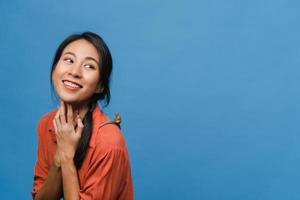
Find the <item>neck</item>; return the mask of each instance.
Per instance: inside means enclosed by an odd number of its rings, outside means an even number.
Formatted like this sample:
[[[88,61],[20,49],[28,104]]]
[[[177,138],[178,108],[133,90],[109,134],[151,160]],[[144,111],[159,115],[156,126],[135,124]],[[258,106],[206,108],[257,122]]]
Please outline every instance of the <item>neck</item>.
[[[82,120],[88,111],[88,104],[86,103],[87,104],[76,105],[72,105],[72,109],[74,114],[74,117],[77,117],[78,113],[80,117]]]

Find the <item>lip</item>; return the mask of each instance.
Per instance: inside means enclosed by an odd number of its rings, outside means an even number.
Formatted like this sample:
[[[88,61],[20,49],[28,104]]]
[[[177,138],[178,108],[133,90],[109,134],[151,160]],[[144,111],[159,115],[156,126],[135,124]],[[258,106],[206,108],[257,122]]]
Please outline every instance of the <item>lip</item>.
[[[63,83],[66,81],[70,82],[80,87],[81,89],[82,87],[82,85],[74,81],[68,80],[62,80]]]
[[[72,91],[76,91],[83,87],[83,86],[76,82],[69,80],[62,80],[62,82],[65,88],[66,88]],[[69,85],[68,85],[65,83],[66,81],[71,83],[77,86],[79,87],[73,87]]]

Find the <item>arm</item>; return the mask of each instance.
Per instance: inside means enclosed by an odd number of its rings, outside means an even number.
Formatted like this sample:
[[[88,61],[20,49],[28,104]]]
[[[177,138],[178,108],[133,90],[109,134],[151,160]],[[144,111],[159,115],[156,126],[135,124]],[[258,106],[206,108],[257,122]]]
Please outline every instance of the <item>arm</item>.
[[[73,123],[72,115],[73,115],[71,106],[68,104],[68,123],[66,120],[65,111],[65,107],[63,103],[62,103],[55,116],[53,121],[53,125],[55,129],[55,133],[57,142],[57,147],[56,152],[54,157],[54,161],[48,173],[48,169],[44,166],[41,171],[45,172],[39,182],[43,182],[41,187],[36,189],[39,192],[35,195],[35,200],[50,200],[59,199],[64,191],[64,200],[74,199],[78,199],[79,185],[77,175],[77,170],[73,162],[73,160],[78,142],[80,138],[83,126],[83,125],[80,119],[78,119],[79,124],[77,126],[77,130],[75,131]],[[40,154],[43,155],[43,150],[40,150]],[[39,163],[45,163],[44,161]]]
[[[54,157],[54,162],[51,166],[49,171],[49,166],[47,160],[46,162],[46,157],[45,152],[48,148],[45,144],[44,140],[46,139],[43,133],[43,129],[44,129],[43,125],[45,124],[45,118],[42,118],[39,122],[37,127],[38,139],[37,162],[35,166],[34,175],[34,179],[32,197],[34,199],[43,199],[47,200],[48,199],[55,200],[60,198],[62,193],[62,181],[60,169],[59,164],[57,161],[57,156]]]
[[[62,193],[62,178],[61,171],[60,167],[53,163],[49,171],[48,177],[47,178],[38,192],[35,197],[35,200],[42,200],[40,199],[46,200],[50,200],[59,199]]]
[[[132,190],[129,178],[130,171],[130,167],[127,159],[126,158],[124,150],[116,148],[108,149],[104,150],[99,148],[95,150],[95,157],[91,164],[90,168],[87,173],[87,178],[81,190],[80,188],[76,168],[73,159],[67,158],[67,156],[61,155],[61,173],[63,181],[63,185],[64,197],[65,200],[77,200],[81,199],[88,200],[94,200],[98,199],[113,200],[117,199],[128,200],[132,200],[133,198]]]
[[[77,170],[75,165],[73,159],[63,159],[61,163],[61,171],[63,179],[63,186],[64,196],[65,200],[79,200],[79,192],[80,188],[77,174]]]
[[[60,107],[54,119],[53,123],[55,130],[56,137],[57,143],[57,154],[59,158],[59,162],[61,167],[60,174],[61,172],[63,190],[64,194],[64,200],[75,200],[79,199],[79,188],[80,190],[79,182],[77,174],[77,169],[73,161],[79,140],[80,140],[81,134],[84,126],[79,116],[77,119],[77,127],[75,131],[73,120],[73,111],[71,105],[67,103],[67,110],[63,102],[62,102]],[[67,116],[65,116],[65,109],[67,112]]]
[[[101,199],[110,200],[120,199],[125,200],[132,200],[133,198],[132,184],[131,179],[129,162],[127,158],[127,152],[119,142],[119,140],[115,140],[109,145],[104,148],[102,145],[97,145],[93,153],[93,157],[91,161],[85,177],[84,183],[80,188],[76,168],[73,161],[77,144],[81,136],[83,125],[80,118],[77,119],[77,128],[75,131],[73,125],[67,123],[72,122],[72,108],[68,105],[67,114],[68,119],[66,123],[64,108],[60,109],[60,113],[59,116],[55,117],[54,124],[60,161],[64,198],[66,200],[78,200],[76,199],[91,200]],[[111,133],[109,128],[108,132]]]

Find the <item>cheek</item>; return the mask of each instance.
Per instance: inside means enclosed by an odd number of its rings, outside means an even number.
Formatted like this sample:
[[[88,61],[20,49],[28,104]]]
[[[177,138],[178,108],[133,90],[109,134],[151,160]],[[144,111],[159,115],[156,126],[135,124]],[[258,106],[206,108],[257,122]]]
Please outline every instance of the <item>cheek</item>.
[[[99,76],[95,76],[95,78],[94,76],[92,80],[91,78],[90,85],[91,89],[95,92],[97,92],[97,89],[99,89]]]
[[[59,78],[59,72],[57,66],[52,73],[52,78],[51,76],[53,84],[55,88],[56,88]]]
[[[63,65],[63,63],[60,63],[60,60],[56,65],[53,71],[52,76],[52,80],[57,80],[61,75],[65,73],[65,69],[66,69]]]

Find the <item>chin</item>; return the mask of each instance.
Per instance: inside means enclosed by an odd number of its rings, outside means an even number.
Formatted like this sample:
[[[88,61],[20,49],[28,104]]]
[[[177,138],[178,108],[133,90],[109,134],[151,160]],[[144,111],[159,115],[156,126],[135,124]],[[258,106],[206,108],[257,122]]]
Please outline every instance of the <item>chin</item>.
[[[74,106],[79,106],[83,104],[85,104],[86,100],[82,99],[75,98],[74,96],[70,97],[72,96],[64,95],[58,95],[61,101],[66,102],[64,103],[70,104]]]
[[[89,98],[87,97],[90,96],[82,93],[72,93],[66,92],[63,90],[56,90],[56,92],[59,98],[64,102],[69,104],[76,105],[84,104],[84,102],[88,101]]]
[[[58,94],[59,97],[61,101],[62,101],[69,104],[75,104],[79,102],[79,100],[77,98],[69,96],[69,95]]]

